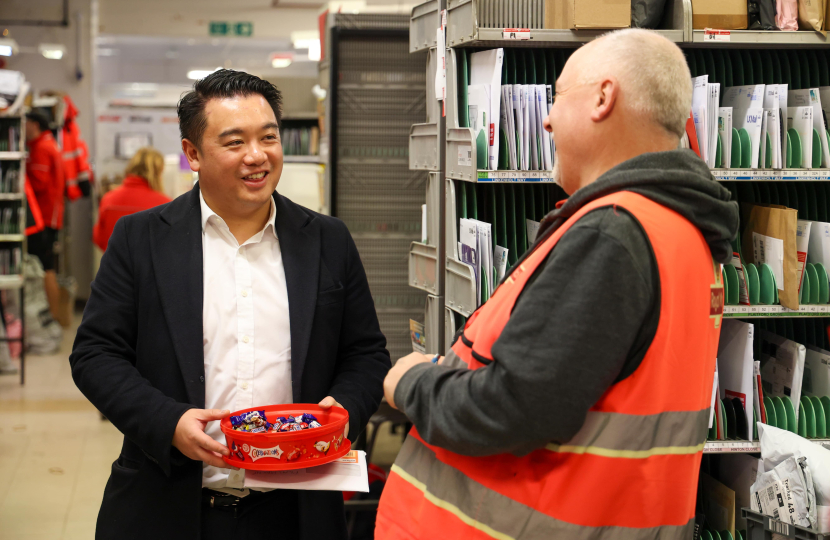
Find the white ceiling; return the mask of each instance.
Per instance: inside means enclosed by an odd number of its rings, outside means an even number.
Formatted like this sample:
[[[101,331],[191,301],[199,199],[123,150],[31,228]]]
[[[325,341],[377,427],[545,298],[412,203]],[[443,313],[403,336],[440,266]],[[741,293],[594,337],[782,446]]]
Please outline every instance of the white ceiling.
[[[193,69],[212,69],[221,67],[244,70],[265,78],[286,78],[303,77],[312,78],[317,76],[318,62],[308,61],[307,49],[294,50],[289,39],[212,38],[183,38],[160,36],[102,36],[97,39],[96,48],[98,64],[99,84],[128,83],[136,82],[173,84],[188,83],[187,72]],[[270,66],[270,55],[275,52],[294,52],[294,62],[287,68],[275,69]]]

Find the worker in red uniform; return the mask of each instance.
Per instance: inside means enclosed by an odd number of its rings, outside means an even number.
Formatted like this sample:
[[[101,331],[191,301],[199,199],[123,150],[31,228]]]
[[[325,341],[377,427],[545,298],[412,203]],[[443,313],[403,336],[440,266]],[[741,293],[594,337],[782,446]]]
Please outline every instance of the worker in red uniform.
[[[101,249],[105,251],[117,220],[121,217],[161,205],[172,200],[162,193],[162,175],[164,164],[163,156],[156,150],[149,147],[138,149],[125,170],[125,178],[121,186],[105,194],[101,200],[99,208],[99,218],[93,230],[93,241]]]
[[[58,234],[63,225],[65,179],[62,155],[50,130],[48,120],[40,113],[35,112],[27,114],[26,125],[26,136],[28,151],[26,170],[27,177],[32,189],[45,225],[43,230],[28,237],[28,252],[38,257],[45,272],[44,284],[47,297],[53,317],[57,317],[57,311],[59,299],[59,288],[57,280],[54,246],[58,238]]]
[[[61,135],[61,144],[64,163],[64,169],[66,180],[66,196],[71,201],[76,200],[89,192],[89,184],[91,177],[91,170],[88,160],[88,152],[86,144],[82,138],[76,119],[79,113],[74,103],[66,94],[63,98],[65,105],[64,123]]]

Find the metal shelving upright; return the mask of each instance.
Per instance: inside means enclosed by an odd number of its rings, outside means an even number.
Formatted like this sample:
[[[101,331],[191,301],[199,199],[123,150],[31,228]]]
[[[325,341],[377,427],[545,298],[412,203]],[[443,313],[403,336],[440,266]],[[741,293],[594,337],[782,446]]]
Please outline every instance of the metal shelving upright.
[[[17,171],[16,178],[16,185],[7,185],[8,191],[0,193],[0,204],[4,209],[11,208],[13,213],[17,209],[17,219],[12,221],[11,226],[14,230],[7,230],[0,233],[0,249],[7,250],[20,249],[20,258],[15,269],[14,258],[10,257],[9,270],[16,270],[8,274],[0,275],[0,290],[7,291],[17,290],[20,294],[19,313],[21,321],[21,336],[17,338],[9,338],[6,330],[0,342],[21,342],[20,363],[20,384],[25,384],[25,358],[26,354],[25,339],[25,294],[23,270],[23,257],[26,253],[26,198],[24,180],[27,154],[25,150],[25,115],[21,112],[15,115],[0,115],[0,140],[5,137],[10,147],[12,142],[10,138],[12,125],[17,123],[18,131],[18,138],[15,151],[0,151],[0,184],[4,184],[10,168]],[[0,312],[5,317],[5,312],[0,305]],[[5,319],[0,324],[6,325]]]
[[[422,319],[427,295],[408,286],[406,277],[410,244],[421,237],[421,207],[428,174],[420,170],[410,170],[409,143],[410,126],[424,118],[425,108],[423,61],[427,54],[409,55],[409,17],[402,15],[328,13],[326,22],[325,57],[320,66],[321,87],[327,88],[325,141],[321,141],[321,158],[326,162],[327,206],[332,214],[346,223],[358,248],[367,276],[380,323],[393,361],[411,352],[409,319]]]

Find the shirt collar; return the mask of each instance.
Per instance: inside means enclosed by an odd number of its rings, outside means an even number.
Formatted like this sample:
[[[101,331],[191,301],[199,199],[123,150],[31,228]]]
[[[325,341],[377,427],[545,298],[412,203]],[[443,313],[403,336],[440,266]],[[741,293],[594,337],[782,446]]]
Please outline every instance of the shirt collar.
[[[218,220],[224,224],[224,220],[207,205],[200,189],[199,194],[201,213],[201,219],[202,231],[204,232],[209,220],[212,218]],[[264,231],[271,225],[271,230],[275,237],[277,237],[275,220],[276,216],[276,205],[272,196],[270,199],[270,213],[269,218],[263,230]]]

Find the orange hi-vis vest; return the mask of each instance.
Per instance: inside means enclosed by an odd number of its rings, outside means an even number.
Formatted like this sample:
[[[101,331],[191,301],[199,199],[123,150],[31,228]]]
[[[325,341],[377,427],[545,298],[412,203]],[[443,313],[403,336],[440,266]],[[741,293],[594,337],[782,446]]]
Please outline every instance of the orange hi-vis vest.
[[[508,454],[469,458],[426,443],[413,428],[394,464],[379,504],[375,539],[460,539],[503,540],[556,539],[685,540],[692,537],[699,467],[706,435],[724,297],[720,271],[701,232],[679,214],[635,193],[619,192],[588,203],[547,238],[540,242],[467,322],[462,335],[445,357],[444,363],[476,370],[494,361],[490,349],[501,334],[525,285],[565,232],[590,210],[611,206],[625,209],[639,221],[650,241],[656,259],[660,282],[660,318],[654,339],[637,369],[628,377],[613,384],[591,408],[580,431],[566,444],[551,444],[520,457]],[[590,362],[591,358],[572,358],[576,362]]]

